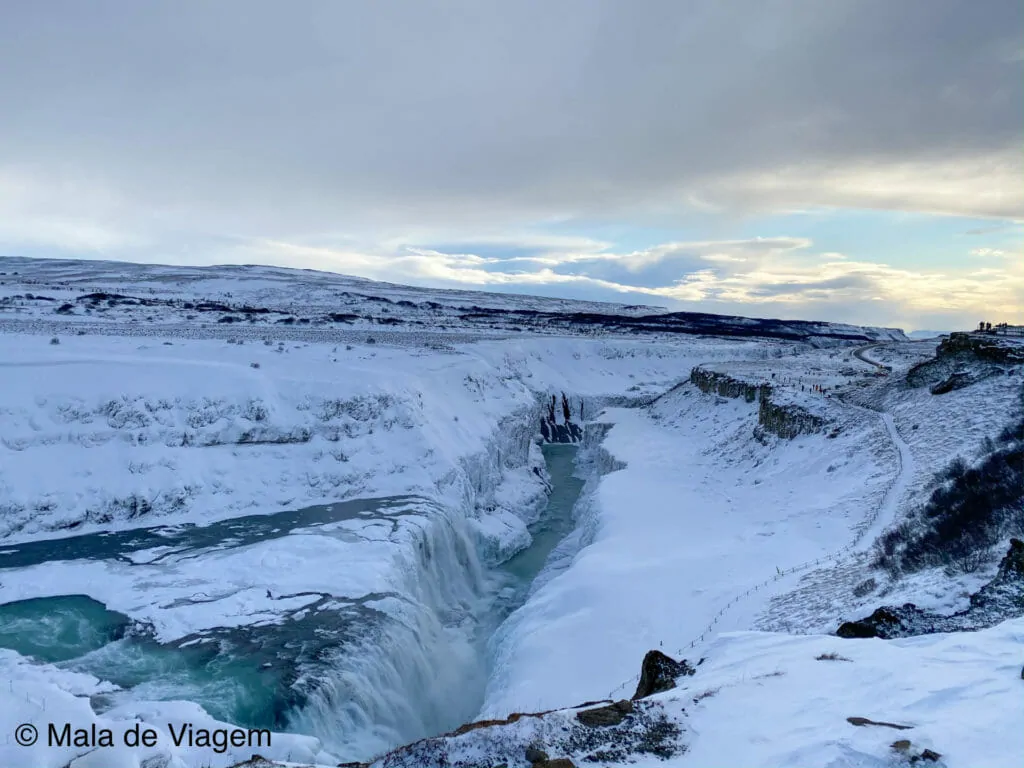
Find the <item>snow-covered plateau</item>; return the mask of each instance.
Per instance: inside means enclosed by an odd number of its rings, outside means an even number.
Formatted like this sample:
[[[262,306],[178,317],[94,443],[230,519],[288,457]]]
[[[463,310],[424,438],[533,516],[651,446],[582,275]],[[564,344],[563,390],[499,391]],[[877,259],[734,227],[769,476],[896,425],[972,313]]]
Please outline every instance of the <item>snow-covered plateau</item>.
[[[0,258],[0,670],[0,766],[32,768],[200,768],[367,765],[377,768],[564,768],[583,765],[884,767],[914,764],[970,768],[1013,766],[1024,752],[1024,557],[1020,462],[1024,344],[977,335],[910,341],[897,329],[671,313],[656,308],[405,287],[316,272],[254,267],[195,268]],[[974,514],[970,492],[992,500],[984,520]],[[124,743],[131,730],[151,729],[153,743]]]

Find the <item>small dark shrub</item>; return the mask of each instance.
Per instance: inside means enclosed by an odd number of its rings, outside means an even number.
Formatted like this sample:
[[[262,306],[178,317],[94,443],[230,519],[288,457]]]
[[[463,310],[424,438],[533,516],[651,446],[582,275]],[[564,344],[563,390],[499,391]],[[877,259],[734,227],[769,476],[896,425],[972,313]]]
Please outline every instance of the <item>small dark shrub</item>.
[[[858,598],[864,597],[874,592],[877,587],[877,581],[873,578],[869,578],[856,585],[853,589],[853,595]]]

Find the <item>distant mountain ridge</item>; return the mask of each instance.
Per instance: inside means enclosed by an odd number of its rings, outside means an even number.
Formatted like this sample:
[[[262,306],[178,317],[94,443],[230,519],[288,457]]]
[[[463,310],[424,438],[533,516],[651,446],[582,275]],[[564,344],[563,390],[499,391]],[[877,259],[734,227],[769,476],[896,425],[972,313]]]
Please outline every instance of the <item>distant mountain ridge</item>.
[[[580,334],[684,334],[776,338],[801,341],[818,338],[842,341],[899,341],[907,338],[900,329],[811,321],[745,317],[695,312],[672,312],[660,307],[455,289],[420,288],[313,270],[252,265],[180,266],[117,262],[0,257],[0,319],[51,319],[55,311],[63,311],[63,318],[108,324],[116,319],[137,322],[142,307],[149,322],[169,323],[328,326],[368,327],[386,325],[390,331],[440,329]],[[53,299],[58,307],[47,306],[46,299]]]

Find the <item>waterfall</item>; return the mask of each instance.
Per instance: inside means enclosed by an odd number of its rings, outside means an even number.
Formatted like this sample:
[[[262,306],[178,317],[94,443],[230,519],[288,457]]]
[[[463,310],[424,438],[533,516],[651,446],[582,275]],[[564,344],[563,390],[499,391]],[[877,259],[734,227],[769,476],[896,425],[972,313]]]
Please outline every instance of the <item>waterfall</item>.
[[[547,485],[529,463],[538,457],[531,449],[536,420],[532,411],[498,425],[486,450],[461,465],[439,484],[440,502],[415,521],[391,567],[402,575],[392,594],[366,606],[372,608],[351,642],[347,642],[311,674],[294,682],[301,704],[286,714],[287,730],[318,736],[329,751],[343,760],[367,760],[395,746],[450,730],[472,719],[481,707],[487,676],[486,640],[494,624],[490,621],[497,592],[508,582],[481,562],[481,550],[489,546],[473,522],[494,511],[496,490],[516,471],[533,483],[536,498],[515,512],[526,521],[538,515]]]
[[[398,589],[402,598],[386,598],[378,605],[379,617],[363,630],[356,642],[344,646],[329,659],[328,672],[318,672],[317,678],[296,683],[309,689],[302,706],[288,716],[288,730],[317,735],[331,752],[344,759],[366,759],[398,744],[445,731],[471,717],[480,706],[485,670],[474,642],[474,625],[486,602],[487,582],[463,522],[441,517],[425,521],[419,538],[402,567],[407,582]]]

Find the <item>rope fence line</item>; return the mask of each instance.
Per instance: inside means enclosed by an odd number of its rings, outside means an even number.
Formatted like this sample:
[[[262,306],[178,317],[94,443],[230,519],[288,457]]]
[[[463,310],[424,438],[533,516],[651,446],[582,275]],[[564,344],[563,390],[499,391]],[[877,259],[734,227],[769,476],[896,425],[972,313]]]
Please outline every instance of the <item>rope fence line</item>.
[[[22,686],[19,684],[19,691],[14,691],[14,679],[9,679],[9,694],[15,694],[25,701],[26,704],[39,709],[42,713],[46,713],[47,709],[47,701],[46,696],[34,696],[30,694],[35,690],[35,684],[30,684],[28,690],[22,690]],[[7,734],[7,739],[6,743],[10,744],[10,734]]]
[[[785,577],[828,561],[838,562],[841,557],[855,548],[860,544],[867,532],[874,525],[885,506],[891,492],[896,485],[904,470],[901,451],[885,424],[882,410],[848,403],[839,398],[844,405],[873,412],[881,418],[887,436],[893,444],[896,454],[897,472],[887,483],[879,502],[863,522],[853,539],[841,548],[821,557],[784,569],[777,568],[775,575],[735,596],[716,613],[698,636],[676,651],[676,655],[680,656],[693,649],[711,635],[712,630],[732,605],[756,592]],[[617,693],[631,683],[638,682],[640,675],[636,674],[622,683],[610,692],[608,698],[613,699]],[[893,428],[902,439],[894,421]],[[661,641],[658,646],[663,647],[665,642]]]

